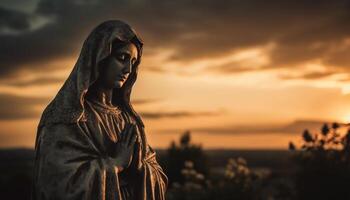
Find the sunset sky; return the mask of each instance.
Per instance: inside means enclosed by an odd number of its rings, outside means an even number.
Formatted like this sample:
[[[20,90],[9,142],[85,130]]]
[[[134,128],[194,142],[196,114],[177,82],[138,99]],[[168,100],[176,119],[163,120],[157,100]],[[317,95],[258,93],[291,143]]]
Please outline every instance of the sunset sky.
[[[144,54],[139,70],[139,75],[132,94],[132,101],[136,111],[140,113],[145,123],[150,144],[157,148],[165,148],[185,130],[192,130],[194,142],[200,143],[206,148],[286,149],[290,140],[298,141],[301,130],[310,126],[315,127],[319,122],[326,121],[350,122],[350,1],[330,0],[307,1],[251,0],[216,1],[210,0],[152,0],[102,0],[1,0],[0,8],[0,147],[24,147],[33,148],[37,125],[43,110],[56,94],[68,76],[77,59],[84,41],[92,29],[103,21],[111,19],[120,19],[131,25],[144,40]]]

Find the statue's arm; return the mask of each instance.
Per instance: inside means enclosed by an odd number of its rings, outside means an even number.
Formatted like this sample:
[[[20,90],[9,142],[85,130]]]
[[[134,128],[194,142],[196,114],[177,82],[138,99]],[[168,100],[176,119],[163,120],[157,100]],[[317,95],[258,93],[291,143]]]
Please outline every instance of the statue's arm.
[[[104,199],[105,192],[105,185],[106,177],[110,177],[115,178],[115,184],[119,184],[117,173],[117,167],[114,166],[113,160],[107,157],[101,156],[101,154],[91,140],[74,125],[57,124],[52,126],[42,128],[37,144],[34,174],[34,181],[32,195],[32,200],[57,199],[63,199],[67,200],[72,199]],[[120,188],[116,186],[116,190]],[[118,195],[119,191],[115,191]]]
[[[146,155],[139,160],[138,163],[139,161],[138,171],[141,176],[143,181],[142,185],[143,192],[141,193],[147,197],[141,197],[151,200],[163,200],[165,199],[165,195],[168,185],[168,179],[162,168],[157,161],[156,157],[156,153],[153,149],[148,143],[147,146]]]

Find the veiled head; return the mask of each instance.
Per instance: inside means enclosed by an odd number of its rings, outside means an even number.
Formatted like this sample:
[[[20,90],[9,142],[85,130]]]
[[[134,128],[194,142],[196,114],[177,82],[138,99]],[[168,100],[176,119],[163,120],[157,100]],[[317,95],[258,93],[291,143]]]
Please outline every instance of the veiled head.
[[[130,97],[134,83],[136,82],[138,71],[138,67],[141,61],[143,45],[143,41],[133,28],[125,22],[118,20],[108,20],[100,24],[93,29],[85,40],[78,59],[71,73],[58,93],[55,97],[45,109],[40,120],[39,128],[46,124],[61,123],[75,123],[83,119],[84,107],[84,98],[91,86],[101,79],[106,87],[113,87],[112,105],[117,105],[131,115],[135,117],[141,126],[144,126],[142,120],[133,108],[130,101]],[[118,76],[123,76],[128,79],[118,80]]]

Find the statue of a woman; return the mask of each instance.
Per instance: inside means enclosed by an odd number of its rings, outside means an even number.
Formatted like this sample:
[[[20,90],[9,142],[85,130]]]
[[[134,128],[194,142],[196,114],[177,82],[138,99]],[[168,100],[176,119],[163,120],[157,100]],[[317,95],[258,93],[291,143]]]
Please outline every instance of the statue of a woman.
[[[142,57],[143,42],[136,32],[127,24],[118,20],[110,20],[98,25],[90,34],[84,43],[79,57],[71,73],[58,93],[43,112],[38,126],[35,146],[36,154],[32,195],[32,200],[69,200],[73,199],[80,200],[88,199],[95,200],[140,200],[164,200],[168,180],[161,167],[157,162],[155,152],[147,142],[142,120],[133,108],[130,102],[130,96],[132,88],[137,78],[138,67]]]

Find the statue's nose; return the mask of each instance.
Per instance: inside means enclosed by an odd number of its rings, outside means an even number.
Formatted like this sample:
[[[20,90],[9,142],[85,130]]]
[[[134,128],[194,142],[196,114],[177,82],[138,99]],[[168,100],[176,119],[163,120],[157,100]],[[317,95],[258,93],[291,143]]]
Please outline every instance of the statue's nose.
[[[125,73],[131,73],[132,69],[132,65],[130,61],[127,65],[126,67],[125,65],[124,72]]]

